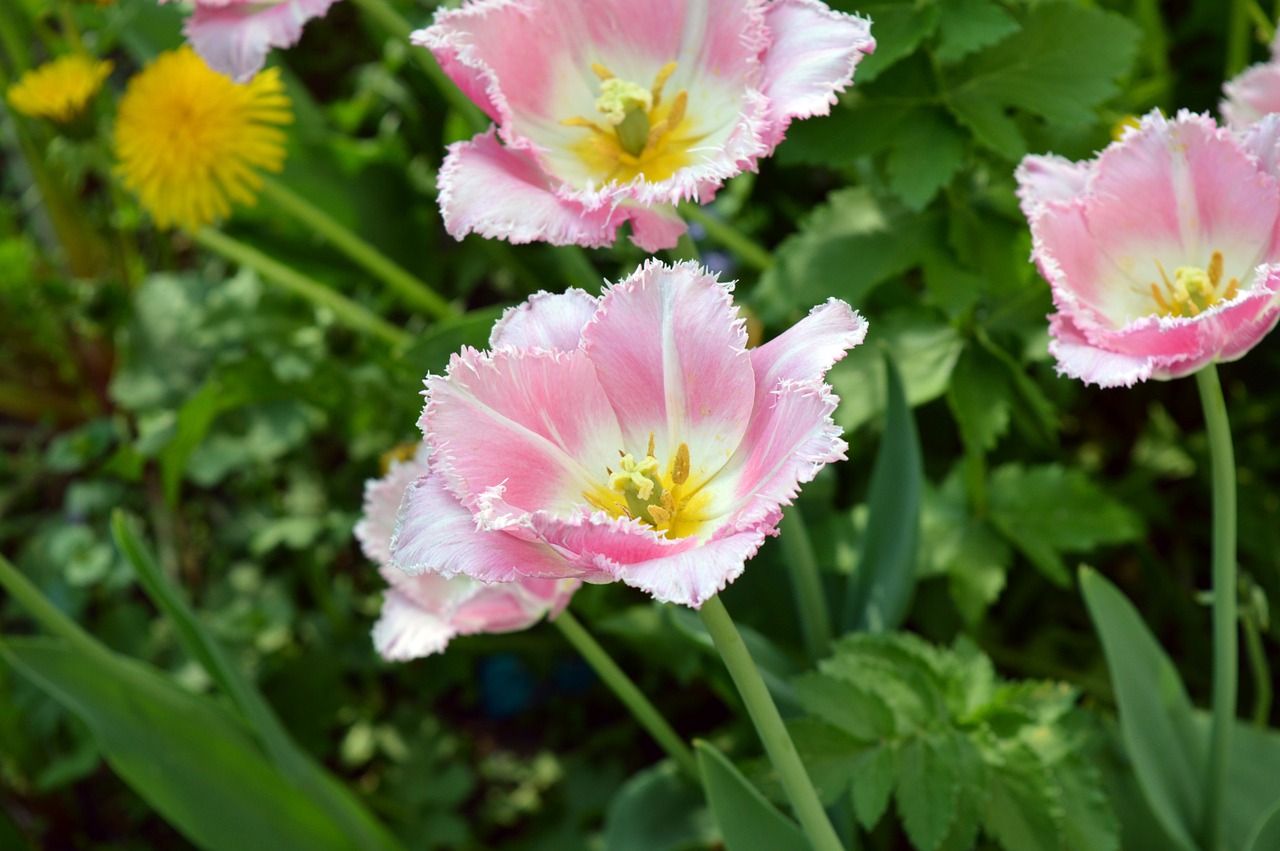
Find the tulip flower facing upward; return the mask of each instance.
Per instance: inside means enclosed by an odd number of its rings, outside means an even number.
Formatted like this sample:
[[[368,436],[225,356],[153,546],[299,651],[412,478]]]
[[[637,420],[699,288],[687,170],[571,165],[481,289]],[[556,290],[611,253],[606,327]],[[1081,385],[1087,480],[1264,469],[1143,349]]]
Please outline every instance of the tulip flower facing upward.
[[[1074,163],[1054,156],[1027,156],[1017,171],[1019,194],[1033,236],[1033,258],[1050,284],[1057,312],[1050,316],[1050,351],[1058,361],[1058,372],[1104,387],[1127,386],[1149,378],[1168,379],[1190,374],[1213,362],[1236,360],[1259,342],[1280,320],[1280,265],[1280,207],[1280,174],[1276,169],[1280,117],[1270,117],[1239,134],[1218,127],[1211,118],[1183,111],[1170,121],[1154,111],[1091,162]]]
[[[451,146],[440,174],[440,205],[447,229],[458,239],[471,232],[518,243],[537,241],[598,247],[612,243],[622,222],[631,221],[633,241],[649,252],[673,246],[686,228],[672,206],[683,199],[709,200],[724,181],[771,154],[793,119],[827,114],[863,55],[875,49],[867,20],[832,11],[817,0],[678,0],[661,4],[607,0],[476,0],[456,10],[438,11],[432,27],[413,33],[413,42],[429,48],[449,76],[498,126],[470,141]]]
[[[366,556],[380,565],[380,572],[390,585],[385,595],[381,615],[373,630],[374,647],[387,660],[402,661],[442,652],[453,636],[518,631],[533,625],[547,614],[553,617],[563,609],[580,583],[576,580],[532,579],[487,585],[463,576],[448,578],[433,574],[411,576],[390,566],[390,548],[398,511],[406,488],[417,479],[428,474],[430,450],[424,443],[410,460],[392,462],[384,478],[367,481],[364,496],[364,514],[354,531]],[[447,522],[439,526],[442,533],[448,534]],[[468,535],[471,529],[459,529],[456,534]]]
[[[409,574],[465,575],[488,583],[543,579],[620,580],[665,601],[698,607],[741,573],[766,536],[776,534],[781,510],[825,463],[843,458],[846,446],[830,416],[838,401],[823,379],[827,369],[865,336],[866,322],[843,302],[832,299],[774,341],[750,350],[728,287],[691,262],[668,266],[652,261],[596,298],[576,289],[557,295],[540,293],[505,314],[492,331],[489,351],[467,348],[453,357],[444,376],[427,376],[422,427],[432,451],[431,471],[408,488],[391,548],[391,562]]]

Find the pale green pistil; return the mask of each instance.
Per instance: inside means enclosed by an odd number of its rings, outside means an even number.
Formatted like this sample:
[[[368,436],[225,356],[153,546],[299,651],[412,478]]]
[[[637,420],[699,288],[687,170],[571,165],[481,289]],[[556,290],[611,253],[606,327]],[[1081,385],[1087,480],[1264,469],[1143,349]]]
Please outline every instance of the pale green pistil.
[[[613,127],[623,149],[633,156],[639,156],[645,149],[651,129],[648,113],[654,107],[653,93],[635,83],[612,77],[601,82],[601,94],[595,104],[598,111],[603,114],[606,122]]]

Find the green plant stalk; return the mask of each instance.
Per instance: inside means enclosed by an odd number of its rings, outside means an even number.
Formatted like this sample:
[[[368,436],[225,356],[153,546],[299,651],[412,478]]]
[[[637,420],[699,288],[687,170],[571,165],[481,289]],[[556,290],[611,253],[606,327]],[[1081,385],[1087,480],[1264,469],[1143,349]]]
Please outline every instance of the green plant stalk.
[[[689,203],[680,206],[680,213],[685,219],[699,223],[705,230],[709,238],[732,251],[741,260],[748,265],[760,271],[767,269],[774,262],[771,253],[723,219],[709,213],[700,205]]]
[[[78,652],[89,658],[99,658],[107,651],[86,632],[45,598],[35,586],[4,557],[0,554],[0,584],[48,633],[63,639]]]
[[[1241,72],[1248,63],[1249,54],[1250,24],[1248,6],[1249,0],[1231,0],[1229,10],[1224,78],[1231,79]]]
[[[1147,58],[1157,82],[1154,88],[1158,100],[1163,100],[1170,90],[1173,78],[1168,54],[1169,42],[1168,35],[1158,0],[1137,0],[1134,12],[1135,19],[1145,31],[1145,42]]]
[[[1227,765],[1237,704],[1238,672],[1237,621],[1238,583],[1236,569],[1236,477],[1233,447],[1226,407],[1216,367],[1211,364],[1195,374],[1205,419],[1210,452],[1213,503],[1212,578],[1212,633],[1213,655],[1212,708],[1209,763],[1205,792],[1206,799],[1203,845],[1206,851],[1215,851],[1223,847],[1223,814],[1225,803]]]
[[[483,113],[448,77],[425,48],[410,47],[409,55],[415,61],[453,108],[463,116],[474,131],[483,131],[489,124],[489,120]],[[352,0],[353,4],[368,16],[390,36],[407,42],[414,29],[413,25],[385,0]]]
[[[629,709],[633,716],[693,782],[698,785],[700,776],[694,755],[686,743],[673,729],[643,693],[596,640],[568,610],[563,610],[552,622],[625,706]]]
[[[811,659],[816,661],[828,655],[832,639],[831,620],[821,576],[802,514],[796,504],[785,508],[780,526],[782,543],[785,551],[802,630]]]
[[[1255,726],[1264,730],[1268,725],[1273,698],[1270,669],[1258,626],[1251,617],[1246,616],[1241,620],[1245,641],[1246,655],[1248,659],[1255,689],[1254,705],[1251,718]]]
[[[198,244],[234,262],[251,268],[293,293],[333,311],[338,321],[356,330],[371,334],[396,347],[407,347],[412,341],[412,336],[379,317],[360,305],[309,277],[253,248],[211,228],[204,228],[191,235]]]
[[[812,784],[797,750],[787,731],[775,704],[747,648],[718,595],[704,602],[699,613],[741,696],[751,719],[777,772],[797,818],[814,851],[843,851],[843,847]]]
[[[1274,40],[1276,33],[1276,27],[1272,20],[1262,8],[1256,0],[1248,0],[1247,7],[1247,12],[1250,17],[1257,32],[1259,40],[1269,44]]]
[[[427,284],[398,265],[381,252],[312,203],[274,179],[265,178],[261,190],[262,196],[312,229],[350,259],[391,287],[414,307],[424,311],[436,320],[458,316],[458,311]]]

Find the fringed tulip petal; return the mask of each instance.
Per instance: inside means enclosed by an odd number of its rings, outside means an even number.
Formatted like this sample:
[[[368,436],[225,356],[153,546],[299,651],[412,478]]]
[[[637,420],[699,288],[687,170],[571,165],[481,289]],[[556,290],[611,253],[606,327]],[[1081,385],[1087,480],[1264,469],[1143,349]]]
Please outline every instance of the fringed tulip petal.
[[[290,47],[300,39],[304,24],[311,19],[324,16],[335,0],[281,0],[273,3],[254,0],[196,0],[194,10],[184,26],[184,33],[192,47],[210,67],[240,83],[246,82],[262,69],[267,54],[274,47]]]
[[[570,289],[564,293],[556,294],[541,292],[534,295],[519,306],[507,309],[495,325],[490,337],[490,348],[508,347],[519,349],[573,350],[579,347],[582,329],[595,313],[598,306],[598,298],[577,289]]]

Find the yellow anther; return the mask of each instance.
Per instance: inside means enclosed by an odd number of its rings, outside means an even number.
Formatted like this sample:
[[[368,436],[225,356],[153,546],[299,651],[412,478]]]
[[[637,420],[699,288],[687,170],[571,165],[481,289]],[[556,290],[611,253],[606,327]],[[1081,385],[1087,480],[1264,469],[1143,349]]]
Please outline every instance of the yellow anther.
[[[1211,286],[1215,291],[1222,278],[1224,262],[1222,253],[1218,251],[1213,251],[1208,269],[1208,278]]]
[[[1163,314],[1173,313],[1173,308],[1165,300],[1159,288],[1155,283],[1150,283],[1150,289],[1153,297]]]
[[[667,81],[677,68],[677,63],[673,61],[663,66],[658,72],[651,88],[654,107],[660,103],[664,87]]]
[[[677,485],[683,485],[688,479],[690,472],[690,453],[687,443],[681,443],[678,449],[674,460],[671,474],[672,482]]]
[[[661,525],[666,523],[670,520],[671,514],[666,510],[654,505],[649,505],[647,511],[655,525]]]
[[[684,91],[680,91],[674,98],[670,112],[665,120],[672,129],[676,129],[684,119],[686,113],[688,101],[688,94]]]
[[[1232,277],[1223,287],[1224,269],[1224,257],[1220,251],[1213,251],[1207,267],[1183,266],[1175,269],[1172,282],[1158,259],[1156,263],[1164,286],[1163,290],[1155,283],[1150,284],[1150,290],[1160,315],[1177,317],[1196,316],[1219,302],[1233,298],[1238,290],[1238,280]]]
[[[591,63],[591,69],[597,76],[602,81],[614,78],[615,76],[608,68],[599,63]]]
[[[560,122],[563,126],[578,127],[588,129],[597,135],[607,136],[608,132],[595,123],[583,117],[575,117],[564,119]]]

